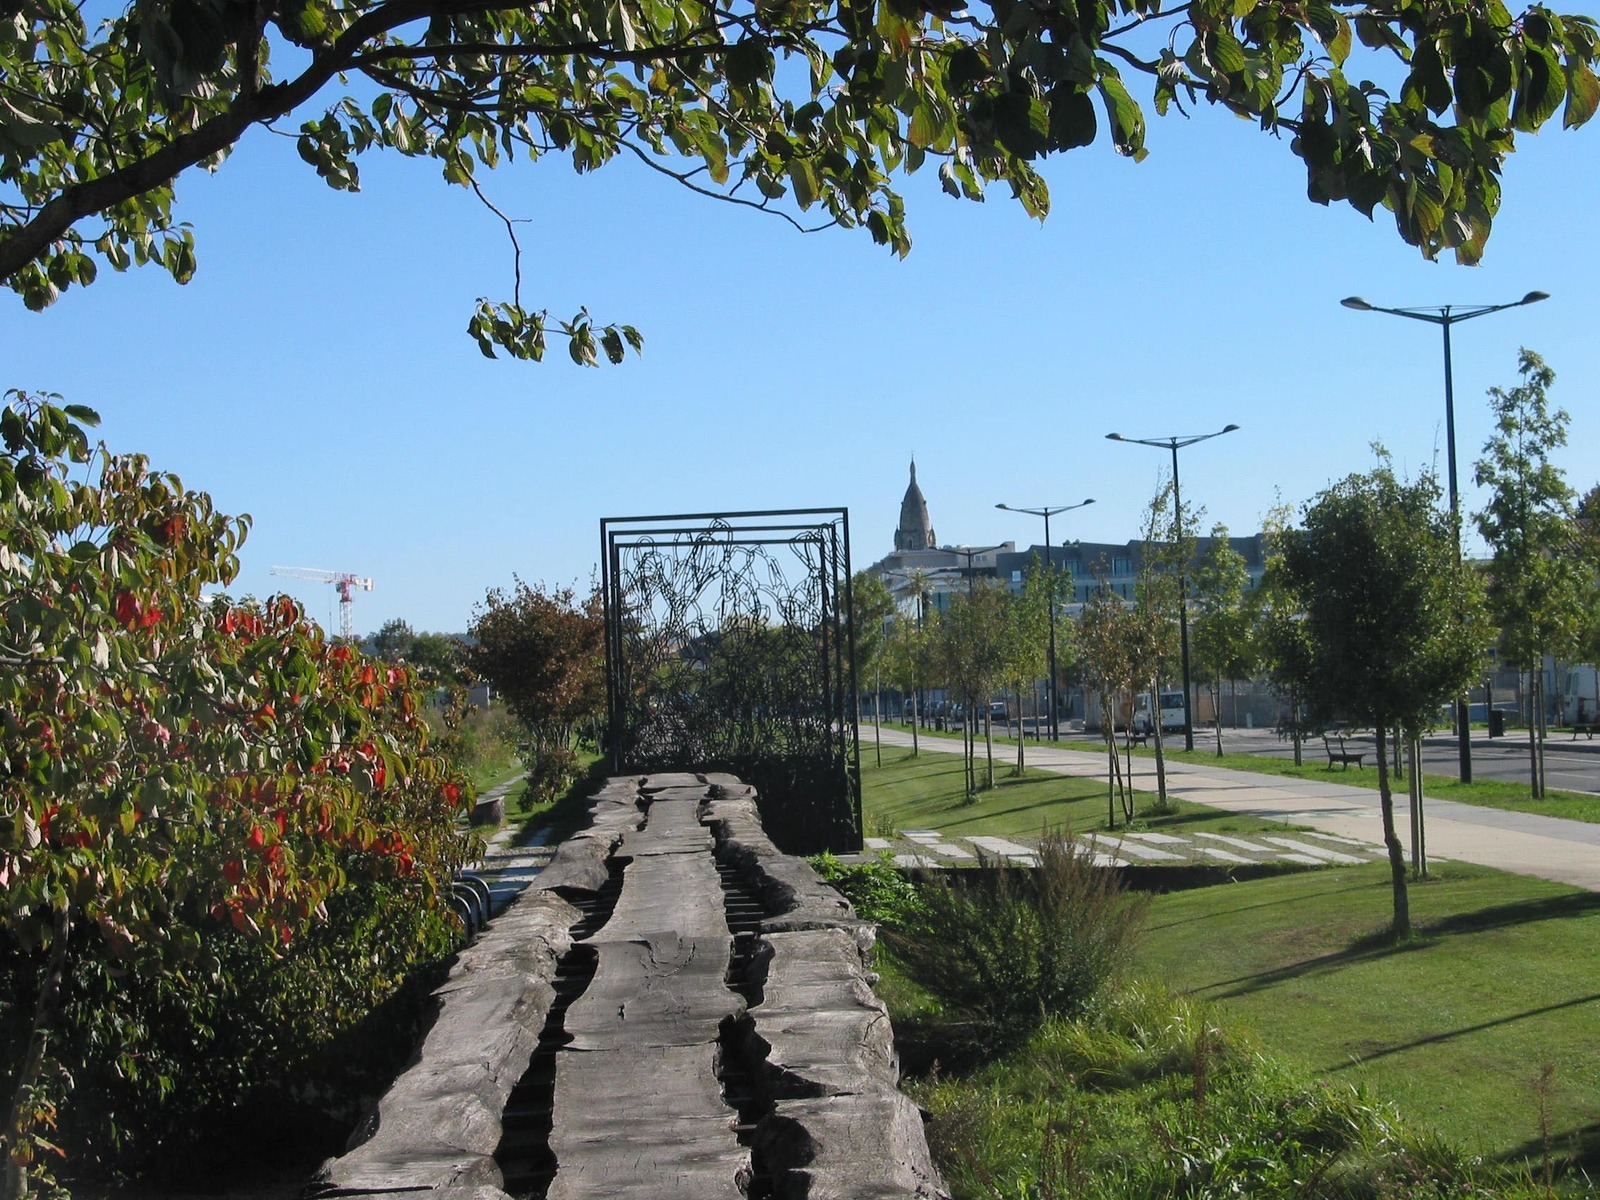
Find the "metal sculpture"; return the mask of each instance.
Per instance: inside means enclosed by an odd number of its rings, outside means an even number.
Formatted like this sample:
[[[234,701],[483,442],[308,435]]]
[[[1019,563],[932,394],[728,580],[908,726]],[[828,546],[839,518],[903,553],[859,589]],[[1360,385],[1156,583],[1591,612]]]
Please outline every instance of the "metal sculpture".
[[[861,845],[859,752],[851,610],[848,511],[842,508],[610,518],[601,521],[608,697],[608,758],[617,773],[676,770],[727,771],[757,786],[764,825],[778,847],[790,853],[857,851]]]

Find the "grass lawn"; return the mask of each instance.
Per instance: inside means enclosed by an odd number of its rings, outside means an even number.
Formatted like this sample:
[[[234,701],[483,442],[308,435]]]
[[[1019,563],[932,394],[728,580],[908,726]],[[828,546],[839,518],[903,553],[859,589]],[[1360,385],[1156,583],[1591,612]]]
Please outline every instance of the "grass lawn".
[[[1600,824],[1600,796],[1549,789],[1545,800],[1530,800],[1528,784],[1503,781],[1477,781],[1464,785],[1455,777],[1424,774],[1424,788],[1428,798],[1571,819]],[[1296,767],[1291,760],[1248,754],[1216,755],[1214,749],[1189,752],[1167,748],[1165,752],[1169,760],[1248,771],[1378,789],[1378,773],[1375,765],[1329,769],[1317,741],[1315,755],[1308,743],[1304,765]],[[1402,776],[1390,781],[1395,793],[1403,799],[1406,785]],[[1153,751],[1135,748],[1135,756],[1152,755]]]
[[[882,768],[876,767],[870,747],[863,752],[863,812],[867,834],[879,836],[906,829],[933,829],[959,836],[1036,836],[1047,827],[1065,827],[1079,833],[1107,828],[1107,786],[1097,781],[1067,777],[1030,769],[1020,778],[1009,775],[1014,759],[996,760],[996,789],[980,793],[976,802],[968,802],[964,794],[964,769],[959,755],[931,751],[913,759],[910,748],[884,745]],[[1225,833],[1285,830],[1293,827],[1184,802],[1173,813],[1157,816],[1144,812],[1156,800],[1152,793],[1139,792],[1135,828],[1152,830]],[[1119,809],[1118,828],[1123,828]]]
[[[1592,1177],[1600,1175],[1600,895],[1481,868],[1454,864],[1438,868],[1438,879],[1409,889],[1417,938],[1395,949],[1372,936],[1388,926],[1390,895],[1386,866],[1336,869],[1156,896],[1137,954],[1138,969],[1218,1005],[1229,1024],[1253,1032],[1267,1052],[1337,1081],[1368,1084],[1407,1114],[1475,1152],[1503,1160],[1540,1159],[1541,1143],[1538,1084],[1543,1063],[1555,1065],[1547,1100],[1552,1152],[1577,1158]]]
[[[1455,776],[1424,775],[1426,797],[1600,824],[1600,796],[1549,789],[1544,800],[1531,800],[1526,783],[1482,780],[1463,785]],[[1214,746],[1200,749],[1202,732],[1196,731],[1197,750],[1189,752],[1174,748],[1170,739],[1163,749],[1168,760],[1257,773],[1348,784],[1378,790],[1378,776],[1376,766],[1329,768],[1318,740],[1306,742],[1303,765],[1297,767],[1290,759],[1248,754],[1215,755]],[[1099,755],[1104,753],[1099,743],[1064,742],[1058,747]],[[996,735],[997,760],[1003,745],[1008,765],[1013,759],[1014,739]],[[870,727],[863,727],[863,762],[871,761],[872,750]],[[960,732],[921,731],[920,736],[959,741]],[[1391,784],[1397,796],[1405,797],[1404,776],[1396,776]],[[1133,756],[1154,758],[1154,751],[1148,747],[1134,747]],[[909,730],[904,725],[885,725],[905,733]]]

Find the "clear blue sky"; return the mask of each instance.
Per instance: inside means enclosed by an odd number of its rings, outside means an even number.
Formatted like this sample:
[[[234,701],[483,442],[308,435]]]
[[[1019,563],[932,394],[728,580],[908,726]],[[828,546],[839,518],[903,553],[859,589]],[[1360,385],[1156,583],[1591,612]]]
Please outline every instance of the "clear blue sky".
[[[1219,111],[1195,117],[1151,118],[1150,158],[1135,165],[1101,143],[1048,164],[1054,213],[1040,226],[1000,193],[982,207],[942,197],[931,170],[905,183],[915,250],[898,262],[857,231],[801,235],[776,220],[693,196],[627,163],[578,179],[560,159],[487,177],[493,198],[523,218],[525,300],[640,326],[647,348],[621,368],[577,369],[559,346],[544,365],[485,361],[463,331],[476,296],[507,297],[511,265],[502,230],[469,193],[443,185],[433,164],[369,156],[359,196],[330,192],[296,156],[292,140],[255,129],[217,174],[179,182],[179,214],[196,228],[201,270],[187,288],[152,270],[112,275],[39,315],[0,295],[3,386],[55,391],[100,409],[111,448],[142,451],[229,510],[254,515],[237,593],[292,592],[323,622],[336,621],[332,588],[272,578],[274,563],[354,571],[377,581],[356,603],[360,631],[398,615],[420,629],[463,630],[486,590],[522,578],[584,585],[596,563],[600,516],[770,507],[849,506],[857,566],[887,553],[913,453],[941,542],[1038,541],[1040,523],[993,507],[1098,500],[1051,526],[1056,537],[1127,541],[1167,459],[1157,451],[1105,441],[1112,429],[1137,437],[1243,427],[1182,456],[1184,497],[1243,534],[1280,498],[1298,505],[1330,481],[1371,465],[1370,442],[1382,440],[1406,470],[1443,462],[1442,359],[1437,328],[1338,306],[1351,293],[1385,306],[1496,303],[1547,290],[1551,300],[1456,327],[1457,434],[1464,482],[1489,430],[1484,389],[1515,384],[1518,346],[1539,350],[1558,373],[1554,399],[1572,413],[1571,444],[1560,461],[1580,491],[1600,480],[1600,341],[1595,320],[1600,127],[1523,138],[1505,173],[1505,200],[1482,267],[1429,264],[1399,239],[1389,218],[1312,205],[1288,146]]]

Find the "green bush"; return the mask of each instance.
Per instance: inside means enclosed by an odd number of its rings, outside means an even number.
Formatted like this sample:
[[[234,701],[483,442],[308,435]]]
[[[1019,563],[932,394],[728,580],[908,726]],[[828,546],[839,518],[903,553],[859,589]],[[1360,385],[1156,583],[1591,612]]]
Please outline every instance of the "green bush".
[[[890,852],[884,851],[873,861],[857,864],[845,864],[828,852],[811,858],[811,864],[821,877],[840,891],[851,903],[859,917],[902,931],[909,931],[917,927],[925,914],[925,906],[917,888],[894,863]]]
[[[1072,1016],[1083,1011],[1121,973],[1147,906],[1144,898],[1127,895],[1115,873],[1093,866],[1091,853],[1056,831],[1041,839],[1037,869],[989,863],[983,871],[947,873],[947,879],[922,888],[925,911],[916,928],[901,932],[888,930],[885,941],[913,978],[957,1008],[979,1014],[1000,1025],[1018,1025],[1056,1014]]]
[[[1355,1089],[1307,1080],[1212,1026],[1198,1006],[1154,988],[1137,988],[1100,1006],[1081,1020],[1050,1019],[1013,1053],[966,1078],[935,1078],[914,1086],[914,1097],[933,1114],[929,1140],[957,1200],[1125,1200],[1250,1196],[1262,1200],[1364,1200],[1530,1196],[1535,1193],[1498,1179],[1453,1148],[1407,1125],[1392,1110]]]
[[[52,1049],[58,1068],[52,1086],[60,1103],[54,1140],[65,1148],[74,1177],[110,1171],[174,1178],[221,1164],[267,1134],[311,1131],[325,1140],[324,1152],[337,1152],[365,1097],[381,1092],[415,1043],[440,966],[459,943],[459,924],[447,909],[426,902],[420,889],[393,881],[366,881],[344,888],[327,901],[327,917],[278,952],[220,922],[200,930],[200,949],[192,969],[184,972],[109,966],[91,955],[78,956],[63,983],[61,1014]],[[38,976],[34,956],[19,953],[13,943],[0,952],[0,1011],[0,1030],[12,1045],[24,1035]],[[271,1131],[241,1128],[262,1112],[271,1112]]]
[[[567,793],[581,774],[580,761],[575,753],[563,746],[552,745],[540,746],[525,744],[522,749],[522,757],[527,770],[526,803],[530,805],[548,805]]]

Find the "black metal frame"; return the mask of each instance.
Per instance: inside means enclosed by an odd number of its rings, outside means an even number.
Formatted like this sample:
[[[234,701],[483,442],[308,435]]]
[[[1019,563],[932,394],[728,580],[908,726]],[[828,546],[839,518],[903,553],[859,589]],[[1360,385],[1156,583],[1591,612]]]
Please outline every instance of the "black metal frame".
[[[848,512],[844,507],[604,518],[601,528],[608,719],[607,756],[617,773],[683,770],[726,770],[757,786],[763,825],[779,848],[790,853],[853,852],[862,848],[859,748]]]

